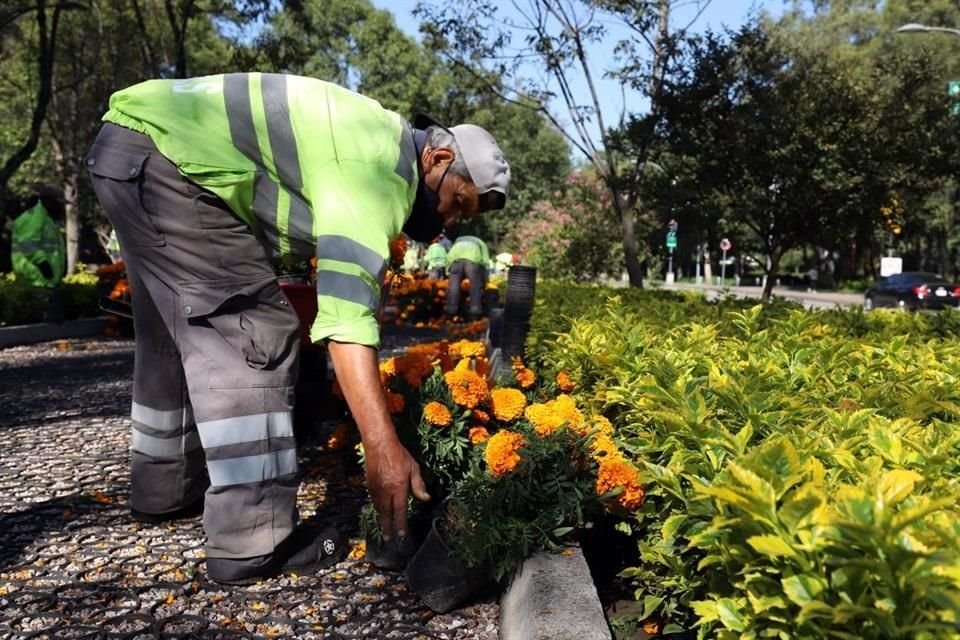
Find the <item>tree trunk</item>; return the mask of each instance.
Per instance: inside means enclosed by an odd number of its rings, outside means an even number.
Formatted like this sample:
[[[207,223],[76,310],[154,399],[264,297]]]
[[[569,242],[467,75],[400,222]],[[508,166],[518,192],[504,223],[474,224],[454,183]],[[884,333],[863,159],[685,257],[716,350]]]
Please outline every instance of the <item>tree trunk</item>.
[[[639,254],[635,230],[635,220],[632,207],[624,207],[622,205],[618,207],[620,215],[625,264],[627,270],[630,287],[643,288],[643,273],[642,266],[639,260]]]
[[[772,289],[779,274],[779,264],[784,252],[784,248],[776,244],[771,250],[769,255],[770,263],[770,267],[766,275],[766,279],[761,298],[761,302],[765,304],[769,302],[772,294]]]
[[[53,146],[55,163],[65,198],[65,207],[66,259],[66,274],[73,273],[78,261],[81,225],[79,211],[77,204],[79,179],[79,164],[72,158],[66,157],[60,144],[54,139]]]

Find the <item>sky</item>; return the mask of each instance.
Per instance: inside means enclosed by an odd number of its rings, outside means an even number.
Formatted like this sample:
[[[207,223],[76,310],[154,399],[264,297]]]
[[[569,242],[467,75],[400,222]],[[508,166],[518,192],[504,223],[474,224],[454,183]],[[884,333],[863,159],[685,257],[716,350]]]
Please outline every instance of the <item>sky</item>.
[[[695,32],[701,32],[711,28],[717,32],[725,27],[735,29],[744,23],[752,13],[763,10],[777,16],[783,12],[789,0],[712,0],[690,29]],[[624,93],[619,83],[612,80],[603,79],[598,82],[605,123],[608,127],[615,124],[623,112],[642,113],[646,111],[647,101],[638,93]],[[417,38],[419,22],[412,14],[419,0],[371,0],[376,7],[393,12],[399,28]],[[687,0],[676,3],[678,9],[672,18],[673,28],[687,25],[695,15],[696,0]],[[593,60],[610,60],[612,51],[589,51]],[[522,7],[528,0],[507,0],[501,3],[505,12],[510,10],[514,1]],[[573,85],[574,92],[586,91],[585,83],[578,82]],[[554,108],[562,122],[566,121],[563,113]]]

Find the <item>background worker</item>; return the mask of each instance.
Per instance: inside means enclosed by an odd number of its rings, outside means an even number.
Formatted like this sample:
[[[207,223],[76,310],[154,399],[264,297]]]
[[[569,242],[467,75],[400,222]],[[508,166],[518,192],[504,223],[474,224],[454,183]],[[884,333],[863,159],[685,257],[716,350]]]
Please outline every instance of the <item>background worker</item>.
[[[447,254],[448,276],[449,280],[447,289],[445,313],[450,317],[459,314],[461,295],[461,282],[464,277],[468,279],[470,284],[469,305],[468,313],[475,318],[483,314],[483,293],[488,278],[489,252],[485,242],[475,236],[460,236],[455,241]]]
[[[59,223],[64,220],[65,202],[63,191],[54,187],[41,187],[32,205],[14,220],[11,236],[11,257],[13,270],[18,279],[37,289],[47,297],[46,321],[61,322],[63,318],[63,307],[59,288],[65,273],[66,261],[64,239]]]
[[[437,237],[429,246],[425,255],[425,261],[427,270],[430,278],[436,280],[443,280],[446,276],[447,250]]]
[[[136,346],[132,419],[131,507],[136,518],[161,521],[187,513],[202,500],[208,576],[214,581],[237,584],[284,571],[326,566],[341,556],[344,545],[332,527],[316,534],[297,524],[296,495],[299,482],[291,412],[298,365],[299,323],[276,281],[271,262],[317,258],[318,312],[310,333],[313,342],[326,342],[340,386],[363,436],[367,484],[385,539],[405,535],[407,495],[429,500],[417,464],[398,440],[379,382],[377,308],[391,242],[402,230],[414,240],[428,241],[444,227],[505,204],[510,170],[492,135],[472,124],[446,128],[423,116],[410,123],[372,100],[332,84],[309,78],[278,74],[238,73],[182,80],[151,80],[113,94],[98,137],[85,159],[98,197],[117,232],[132,287]]]

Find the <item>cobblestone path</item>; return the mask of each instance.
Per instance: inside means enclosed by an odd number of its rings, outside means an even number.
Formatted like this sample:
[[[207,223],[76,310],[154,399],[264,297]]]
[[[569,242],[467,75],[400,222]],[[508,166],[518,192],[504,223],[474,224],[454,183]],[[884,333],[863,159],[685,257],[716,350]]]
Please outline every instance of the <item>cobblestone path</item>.
[[[405,588],[401,575],[380,572],[357,555],[317,574],[270,579],[249,587],[222,587],[207,581],[203,559],[204,538],[199,517],[159,526],[137,524],[128,516],[128,460],[133,342],[95,338],[0,350],[0,638],[162,638],[433,639],[496,640],[498,608],[493,598],[443,616],[432,615]],[[304,476],[299,497],[301,515],[338,523],[357,546],[356,517],[364,496],[361,476],[352,476],[343,456],[313,449],[302,452]]]

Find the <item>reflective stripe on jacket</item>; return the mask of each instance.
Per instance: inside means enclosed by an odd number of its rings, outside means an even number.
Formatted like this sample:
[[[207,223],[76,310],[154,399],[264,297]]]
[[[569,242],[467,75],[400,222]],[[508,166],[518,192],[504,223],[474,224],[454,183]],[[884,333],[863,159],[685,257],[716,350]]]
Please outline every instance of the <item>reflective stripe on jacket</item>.
[[[489,264],[489,253],[486,243],[482,240],[474,236],[460,236],[456,240],[451,248],[447,253],[447,264],[451,265],[457,260],[464,259],[481,265],[487,268]]]
[[[65,255],[63,238],[59,229],[39,200],[35,206],[25,212],[14,220],[11,238],[11,256],[14,273],[32,286],[51,288],[57,286],[63,278],[65,269]],[[49,267],[46,276],[41,266],[45,264]]]
[[[417,155],[410,126],[397,114],[382,108],[377,102],[333,84],[310,78],[280,74],[238,73],[179,80],[151,80],[113,94],[105,120],[147,134],[166,157],[190,180],[219,195],[282,259],[317,257],[318,313],[310,334],[314,341],[326,339],[374,345],[380,341],[374,314],[379,305],[380,287],[389,255],[389,241],[398,235],[410,212],[417,185]]]

